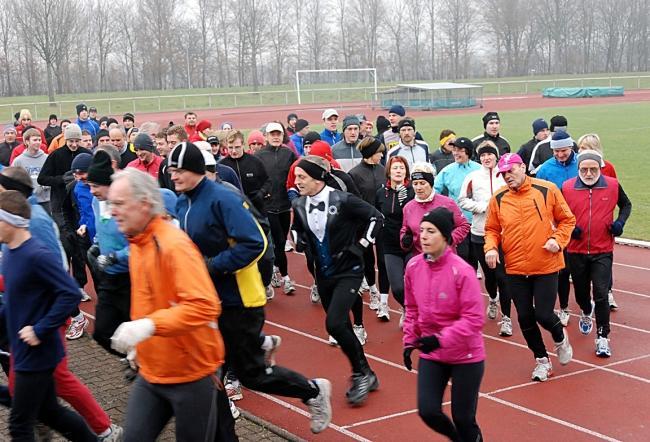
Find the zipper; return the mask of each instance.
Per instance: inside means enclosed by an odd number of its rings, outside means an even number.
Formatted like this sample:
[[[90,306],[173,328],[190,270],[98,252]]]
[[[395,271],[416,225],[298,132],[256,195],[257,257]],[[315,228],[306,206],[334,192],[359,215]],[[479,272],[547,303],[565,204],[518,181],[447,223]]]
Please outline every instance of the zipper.
[[[590,254],[591,238],[591,232],[592,210],[592,200],[593,194],[592,196],[593,189],[589,188],[589,221],[588,225],[587,246],[587,252],[588,256]]]
[[[188,229],[188,216],[191,209],[192,203],[190,198],[186,198],[188,199],[188,209],[186,213],[184,218],[184,222],[185,232],[189,234]]]
[[[539,208],[537,204],[537,202],[534,198],[534,204],[540,219],[540,221],[543,221],[543,219]]]

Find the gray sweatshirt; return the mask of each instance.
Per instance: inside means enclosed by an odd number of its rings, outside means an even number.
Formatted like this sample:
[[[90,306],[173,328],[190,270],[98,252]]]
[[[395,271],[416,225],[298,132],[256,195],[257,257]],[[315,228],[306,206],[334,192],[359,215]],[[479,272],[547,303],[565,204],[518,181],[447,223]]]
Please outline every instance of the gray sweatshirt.
[[[12,166],[23,167],[29,174],[32,180],[34,191],[34,195],[39,203],[50,201],[50,186],[42,186],[37,183],[37,179],[44,164],[48,156],[39,148],[33,157],[27,149],[13,161]]]

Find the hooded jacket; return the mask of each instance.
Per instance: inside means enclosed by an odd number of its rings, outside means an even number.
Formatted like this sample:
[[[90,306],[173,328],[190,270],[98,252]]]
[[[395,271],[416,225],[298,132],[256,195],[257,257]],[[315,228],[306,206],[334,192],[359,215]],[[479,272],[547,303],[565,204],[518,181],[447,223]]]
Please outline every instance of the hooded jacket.
[[[37,180],[38,184],[51,187],[51,206],[53,212],[60,211],[64,200],[66,196],[65,182],[63,176],[70,171],[72,162],[75,157],[82,153],[86,153],[92,155],[92,152],[87,149],[80,147],[72,152],[67,145],[58,149],[48,156],[42,168]]]
[[[481,165],[469,159],[468,162],[463,164],[455,162],[447,166],[440,171],[438,173],[435,178],[434,187],[437,193],[448,196],[457,202],[458,202],[463,182],[467,175],[480,169]],[[471,211],[463,210],[463,214],[471,224],[473,215]]]
[[[577,156],[573,151],[567,161],[563,162],[558,161],[555,157],[550,158],[543,164],[539,168],[535,177],[541,179],[554,183],[558,189],[562,189],[563,183],[568,180],[577,176],[578,176],[578,169]]]
[[[38,184],[38,177],[48,157],[49,156],[40,149],[39,148],[33,156],[28,150],[26,150],[14,160],[12,166],[21,167],[25,169],[31,177],[34,190],[33,194],[39,203],[50,201],[50,187],[46,186],[42,186]]]
[[[481,165],[480,169],[474,171],[465,177],[461,189],[458,200],[458,204],[460,208],[473,214],[471,224],[471,233],[476,236],[483,237],[485,233],[484,229],[488,204],[492,195],[506,184],[502,176],[497,173],[497,168],[489,169]]]

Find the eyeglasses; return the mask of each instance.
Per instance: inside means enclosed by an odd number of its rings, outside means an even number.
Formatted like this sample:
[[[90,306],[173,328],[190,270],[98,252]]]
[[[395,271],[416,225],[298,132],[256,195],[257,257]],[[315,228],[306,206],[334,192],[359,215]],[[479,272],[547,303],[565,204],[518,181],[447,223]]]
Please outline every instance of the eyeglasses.
[[[596,167],[580,167],[579,169],[580,173],[587,174],[585,173],[589,173],[593,175],[597,174],[599,172],[600,168]]]

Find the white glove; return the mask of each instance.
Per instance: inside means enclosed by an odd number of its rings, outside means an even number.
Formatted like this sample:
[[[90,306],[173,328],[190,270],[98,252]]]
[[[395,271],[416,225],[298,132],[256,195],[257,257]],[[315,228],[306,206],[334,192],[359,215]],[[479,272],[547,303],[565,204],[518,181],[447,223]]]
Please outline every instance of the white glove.
[[[137,361],[137,356],[136,349],[134,348],[127,353],[126,359],[130,366],[134,371],[138,371],[139,367]]]
[[[155,325],[151,319],[144,318],[136,320],[122,323],[116,330],[111,339],[111,347],[118,352],[127,354],[132,349],[139,343],[153,335],[155,331]]]

